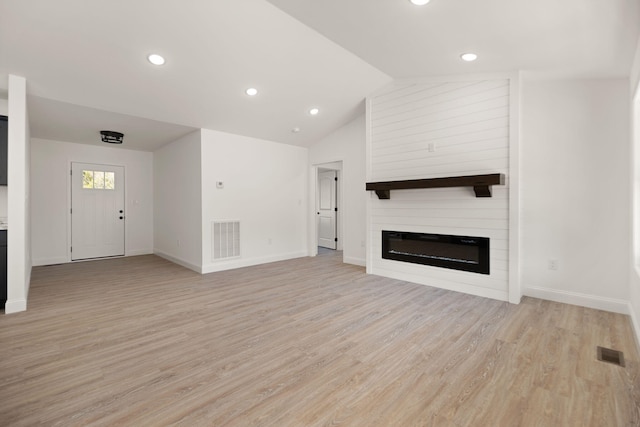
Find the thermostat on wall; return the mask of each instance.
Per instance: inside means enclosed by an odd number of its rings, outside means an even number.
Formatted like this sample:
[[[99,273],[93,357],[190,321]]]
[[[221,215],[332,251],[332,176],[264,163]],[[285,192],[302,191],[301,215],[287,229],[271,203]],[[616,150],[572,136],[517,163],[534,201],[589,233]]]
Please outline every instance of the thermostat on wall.
[[[220,189],[224,188],[224,182],[222,181],[216,181],[216,188]]]

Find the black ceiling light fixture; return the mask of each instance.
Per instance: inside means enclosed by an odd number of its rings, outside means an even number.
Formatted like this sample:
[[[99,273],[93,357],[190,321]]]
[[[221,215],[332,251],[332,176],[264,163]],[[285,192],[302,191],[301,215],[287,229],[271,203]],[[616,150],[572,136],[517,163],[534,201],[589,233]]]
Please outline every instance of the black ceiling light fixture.
[[[123,142],[123,133],[113,131],[103,130],[99,132],[101,133],[102,142],[113,144],[122,144]]]

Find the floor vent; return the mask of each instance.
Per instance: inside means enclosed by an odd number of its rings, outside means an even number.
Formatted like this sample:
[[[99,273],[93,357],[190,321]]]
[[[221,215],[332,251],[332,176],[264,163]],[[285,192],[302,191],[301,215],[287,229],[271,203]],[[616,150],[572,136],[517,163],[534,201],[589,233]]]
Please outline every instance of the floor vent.
[[[239,257],[240,255],[240,225],[239,221],[212,221],[212,260],[216,260]]]
[[[598,346],[597,349],[597,359],[601,361],[611,363],[623,367],[625,366],[624,357],[623,352],[611,349]]]

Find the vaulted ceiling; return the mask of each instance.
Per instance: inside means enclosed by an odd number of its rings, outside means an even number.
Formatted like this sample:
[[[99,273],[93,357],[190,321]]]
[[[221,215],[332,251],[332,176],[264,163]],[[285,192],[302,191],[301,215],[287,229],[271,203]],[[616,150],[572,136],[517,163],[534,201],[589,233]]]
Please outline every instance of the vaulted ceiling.
[[[638,35],[638,0],[609,0],[601,2],[578,0],[433,0],[421,8],[405,0],[134,0],[0,0],[0,89],[6,89],[6,74],[16,74],[27,78],[33,137],[100,145],[98,131],[107,128],[125,133],[124,147],[151,151],[197,128],[207,128],[303,146],[309,146],[362,112],[364,97],[395,79],[450,74],[522,71],[533,77],[627,77]],[[152,66],[146,59],[151,52],[165,56],[165,66]],[[479,55],[477,62],[461,62],[459,54],[470,51]],[[244,93],[249,86],[259,89],[253,98]],[[308,113],[313,106],[321,111],[315,117]]]

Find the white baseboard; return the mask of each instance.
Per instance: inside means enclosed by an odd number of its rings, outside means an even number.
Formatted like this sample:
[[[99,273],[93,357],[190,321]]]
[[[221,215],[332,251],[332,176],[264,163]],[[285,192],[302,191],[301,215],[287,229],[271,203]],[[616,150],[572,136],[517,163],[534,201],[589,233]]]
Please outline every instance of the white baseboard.
[[[308,256],[308,251],[298,251],[300,252],[295,252],[279,254],[262,257],[246,258],[247,259],[240,258],[232,260],[215,262],[206,265],[202,267],[202,274],[204,274],[227,270],[263,264]]]
[[[127,250],[125,254],[125,256],[136,256],[153,254],[155,252],[151,249],[138,249],[134,250]]]
[[[508,301],[508,297],[507,292],[463,283],[459,283],[454,281],[432,280],[420,275],[376,268],[368,268],[366,273],[414,283],[432,287],[468,294],[501,301]]]
[[[624,314],[630,314],[629,302],[625,300],[617,299],[566,291],[531,286],[523,288],[523,295],[552,301],[591,308],[612,312]]]
[[[70,262],[66,256],[64,257],[57,257],[38,259],[34,259],[32,265],[35,266],[42,266],[67,263]]]
[[[71,262],[66,255],[65,257],[56,257],[36,259],[33,260],[33,266],[43,266],[59,264],[63,264]],[[127,250],[124,256],[134,256],[154,254],[153,250],[145,249],[140,249],[136,250]]]
[[[634,334],[636,341],[636,347],[640,353],[640,324],[632,305],[630,301],[628,304],[629,317],[630,316],[634,333]]]
[[[17,300],[7,300],[5,304],[5,314],[10,314],[19,312],[26,311],[27,305],[27,301],[24,299],[21,299]]]
[[[359,266],[366,267],[366,260],[362,258],[344,256],[343,258],[343,262],[349,264],[357,265]]]
[[[182,266],[191,270],[201,273],[201,267],[176,257],[170,255],[156,249],[155,248],[154,254],[158,256],[174,263]]]

